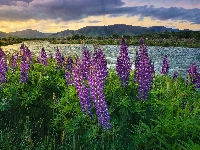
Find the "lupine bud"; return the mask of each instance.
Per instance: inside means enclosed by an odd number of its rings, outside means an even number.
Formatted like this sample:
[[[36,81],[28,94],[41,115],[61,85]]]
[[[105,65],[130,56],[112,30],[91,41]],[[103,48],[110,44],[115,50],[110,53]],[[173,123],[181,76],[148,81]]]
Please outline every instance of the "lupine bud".
[[[48,65],[47,62],[47,56],[45,51],[44,48],[42,48],[41,53],[40,59],[42,64],[46,66]]]
[[[130,59],[128,55],[128,47],[125,42],[124,38],[122,36],[120,51],[120,55],[117,59],[116,69],[117,73],[120,77],[120,82],[121,86],[127,86],[129,82],[128,79],[129,81],[129,77],[131,69],[131,65],[132,65],[130,61]]]
[[[40,63],[40,61],[41,61],[39,57],[36,58],[36,63]]]
[[[24,43],[22,43],[20,49],[20,56],[24,56],[25,51],[25,47]]]
[[[176,70],[173,75],[172,83],[173,81],[174,83],[174,81],[178,76],[178,72]]]
[[[167,55],[165,55],[162,66],[162,69],[160,73],[163,74],[168,74],[169,70],[169,66],[168,62]]]
[[[54,54],[50,53],[50,59],[53,59],[53,55]]]

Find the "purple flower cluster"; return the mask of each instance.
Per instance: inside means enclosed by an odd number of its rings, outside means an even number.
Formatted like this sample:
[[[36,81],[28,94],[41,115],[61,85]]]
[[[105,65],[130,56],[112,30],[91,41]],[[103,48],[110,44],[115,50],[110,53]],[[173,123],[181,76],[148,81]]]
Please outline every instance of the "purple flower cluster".
[[[23,44],[22,42],[20,49],[20,55],[23,56],[24,56],[25,48],[24,42]]]
[[[97,70],[101,71],[99,73],[99,78],[101,79],[100,82],[101,85],[104,86],[106,82],[106,79],[108,75],[107,61],[105,57],[105,55],[101,49],[99,47],[98,49],[94,51],[93,58],[94,59],[90,61],[92,61],[96,64],[98,65],[95,67],[100,68]]]
[[[200,88],[200,73],[197,72],[197,67],[195,63],[194,63],[190,65],[187,71],[188,72],[188,76],[186,80],[186,81],[187,86],[189,81],[196,85],[197,88]]]
[[[20,70],[20,83],[28,83],[28,79],[29,77],[28,72],[29,74],[30,65],[32,61],[32,55],[29,49],[27,48],[29,47],[24,46],[24,44],[23,42],[20,48],[21,59]]]
[[[173,75],[172,82],[176,81],[175,80],[178,76],[178,72],[176,70]]]
[[[136,52],[136,57],[134,67],[134,82],[137,82],[138,80],[138,72],[139,64],[138,66],[139,58],[139,54],[137,50]]]
[[[162,74],[168,74],[169,70],[169,66],[168,62],[167,55],[165,55],[164,58],[162,66],[162,70],[159,72]]]
[[[81,60],[77,59],[74,65],[74,67],[72,71],[73,76],[74,80],[74,83],[76,87],[82,110],[86,115],[91,115],[91,106],[89,94],[89,89],[86,87],[85,82],[83,75],[83,73],[84,69],[83,69]]]
[[[90,69],[89,67],[91,66],[91,55],[89,51],[86,47],[83,47],[82,50],[82,63],[84,70],[84,79],[87,80],[88,78],[89,73]]]
[[[58,67],[61,71],[62,68],[63,62],[63,57],[61,53],[58,48],[57,46],[56,55],[56,59],[58,66]]]
[[[72,73],[74,78],[74,82],[76,86],[81,105],[83,112],[88,114],[92,117],[91,109],[90,96],[91,96],[92,99],[94,103],[95,109],[96,107],[96,112],[99,122],[100,125],[104,128],[110,128],[111,126],[109,122],[110,122],[110,118],[105,100],[105,97],[103,93],[104,84],[108,73],[107,63],[104,54],[100,48],[96,50],[95,51],[91,60],[90,53],[86,48],[85,48],[83,48],[82,59],[76,58]],[[88,84],[90,88],[87,88],[86,82],[84,81],[88,80]]]
[[[1,57],[6,56],[3,50],[0,48],[0,58],[3,58]]]
[[[53,55],[54,54],[50,53],[50,59],[53,59]]]
[[[88,83],[90,87],[90,93],[94,103],[95,109],[96,107],[96,112],[98,119],[99,123],[102,127],[107,129],[111,128],[110,121],[110,117],[108,111],[107,105],[105,99],[105,97],[103,93],[103,88],[101,74],[101,69],[95,59],[93,59],[92,62],[92,66],[90,67],[90,71],[88,79]]]
[[[0,57],[0,84],[7,82],[6,72],[8,71],[7,64],[5,56],[0,55],[3,57]]]
[[[144,45],[142,38],[140,41],[140,47],[139,52],[140,52],[139,56],[138,69],[138,98],[139,100],[142,99],[145,101],[147,100],[149,90],[151,89],[153,80],[154,66],[154,64],[149,60],[148,53],[146,47],[145,43]]]
[[[42,48],[41,53],[40,59],[42,64],[46,66],[48,65],[47,62],[47,56],[45,51],[44,48]]]
[[[32,61],[32,54],[30,50],[29,51],[28,47],[25,47],[25,55],[26,59],[29,63],[30,65]]]
[[[16,69],[17,65],[18,54],[13,54],[11,58],[11,69],[14,74],[15,71],[15,67]]]
[[[29,75],[28,77],[29,67],[29,62],[24,58],[26,57],[22,57],[21,59],[20,70],[20,83],[27,83],[28,81]]]
[[[73,85],[73,78],[72,73],[73,65],[73,61],[71,57],[69,57],[71,56],[67,57],[67,59],[66,59],[64,68],[65,70],[65,75],[66,83],[69,85]]]
[[[116,69],[117,74],[120,76],[120,82],[121,86],[127,86],[129,82],[128,79],[129,81],[129,77],[131,69],[131,65],[132,65],[130,61],[130,59],[128,55],[128,47],[125,42],[124,38],[122,37],[120,49],[120,54],[117,58]]]

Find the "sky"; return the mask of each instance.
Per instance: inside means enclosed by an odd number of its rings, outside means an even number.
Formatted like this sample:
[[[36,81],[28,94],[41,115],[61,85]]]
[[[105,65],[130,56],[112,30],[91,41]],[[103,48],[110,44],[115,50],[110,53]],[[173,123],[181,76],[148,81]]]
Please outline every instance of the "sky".
[[[200,0],[0,0],[0,31],[8,33],[11,32],[20,31],[28,29],[37,30],[44,33],[54,33],[66,30],[77,30],[86,26],[106,26],[116,24],[125,24],[135,26],[141,26],[145,27],[156,26],[163,26],[171,28],[183,30],[184,29],[188,29],[196,31],[200,31]]]

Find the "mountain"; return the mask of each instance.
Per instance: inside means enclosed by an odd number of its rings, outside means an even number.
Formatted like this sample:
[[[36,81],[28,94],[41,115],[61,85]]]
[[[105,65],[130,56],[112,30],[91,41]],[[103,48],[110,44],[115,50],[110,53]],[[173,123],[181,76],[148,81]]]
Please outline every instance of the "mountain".
[[[10,34],[6,33],[0,31],[0,37],[2,38],[6,38],[10,36],[8,35]]]
[[[75,32],[74,30],[68,30],[70,29],[66,30],[60,32],[54,33],[48,36],[48,34],[46,37],[54,38],[58,38],[62,37],[71,36],[76,33]]]
[[[73,32],[74,34],[82,34],[86,36],[109,36],[115,33],[119,35],[136,35],[150,33],[161,33],[166,31],[167,30],[168,32],[175,31],[173,32],[177,32],[181,31],[177,29],[167,28],[163,26],[155,26],[147,28],[147,27],[134,26],[122,24],[113,24],[115,25],[101,26],[89,26],[81,28]],[[54,34],[54,36],[61,37],[67,32],[65,31],[64,31]],[[70,34],[65,34],[66,36]]]
[[[43,33],[36,30],[28,29],[25,30],[13,32],[10,32],[9,35],[14,37],[25,38],[43,38],[48,36],[52,34],[50,33]]]
[[[81,28],[77,30],[65,30],[60,32],[54,33],[43,33],[36,30],[29,29],[25,30],[7,33],[0,32],[0,37],[6,37],[11,36],[21,38],[59,38],[69,36],[76,34],[82,34],[85,36],[109,36],[115,33],[119,35],[136,35],[150,33],[162,33],[166,31],[170,32],[172,31],[176,32],[183,31],[191,31],[187,29],[185,30],[181,30],[177,29],[167,28],[163,26],[159,26],[145,27],[136,26],[121,24],[113,24],[115,25],[101,26],[88,26]]]

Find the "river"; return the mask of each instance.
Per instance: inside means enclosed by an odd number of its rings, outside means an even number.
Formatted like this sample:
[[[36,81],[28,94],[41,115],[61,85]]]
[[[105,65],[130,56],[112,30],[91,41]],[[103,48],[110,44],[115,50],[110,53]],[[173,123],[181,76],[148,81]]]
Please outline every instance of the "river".
[[[148,53],[155,65],[155,69],[156,73],[159,73],[161,69],[163,59],[165,54],[167,54],[168,58],[168,62],[170,67],[169,72],[171,76],[175,70],[177,70],[179,74],[185,78],[187,76],[187,72],[188,66],[192,63],[196,63],[197,65],[198,72],[200,72],[200,48],[193,48],[175,47],[171,47],[151,46],[147,46]],[[76,53],[79,56],[81,56],[81,44],[49,44],[49,42],[45,41],[37,41],[39,42],[32,41],[28,41],[23,43],[30,49],[33,54],[39,56],[42,48],[43,46],[48,56],[51,52],[55,57],[56,46],[57,48],[57,45],[60,50],[64,55],[68,55]],[[106,56],[106,58],[108,62],[108,68],[111,68],[115,67],[116,62],[118,54],[119,54],[119,46],[117,45],[100,45],[100,47],[103,51]],[[1,47],[4,51],[6,54],[11,53],[15,51],[18,52],[21,44],[12,44],[14,45],[3,46]],[[138,46],[129,46],[128,49],[129,53],[129,57],[130,57],[132,62],[134,62],[135,58],[135,49],[140,47]],[[86,45],[88,49],[92,51],[94,50],[93,45],[89,44],[87,45]],[[134,69],[134,65],[132,65],[132,69]]]

